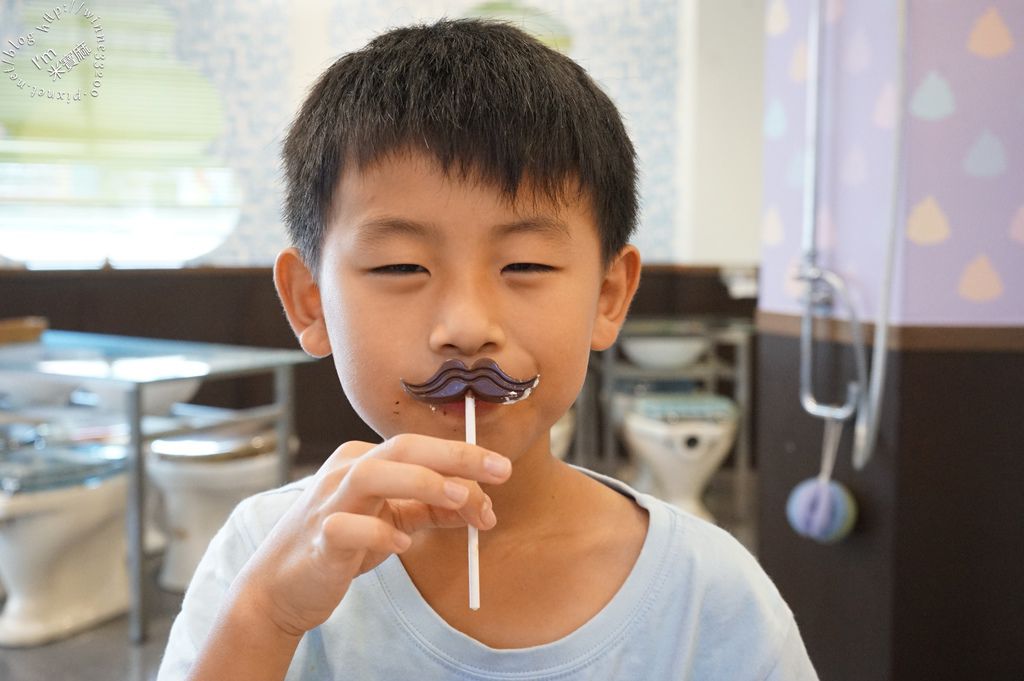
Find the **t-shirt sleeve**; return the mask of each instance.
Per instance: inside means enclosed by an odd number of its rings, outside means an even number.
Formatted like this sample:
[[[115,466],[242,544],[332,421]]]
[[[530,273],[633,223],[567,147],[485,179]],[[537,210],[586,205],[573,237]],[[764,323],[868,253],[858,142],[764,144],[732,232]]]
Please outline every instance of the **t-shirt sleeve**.
[[[749,679],[753,681],[817,681],[818,677],[808,656],[792,612],[771,580],[757,561],[740,543],[719,528],[708,528],[718,539],[708,543],[715,548],[708,556],[713,556],[714,576],[710,579],[702,614],[707,633],[714,642],[707,651],[709,666],[699,678],[718,678]]]
[[[774,666],[764,681],[818,681],[818,677],[811,663],[795,621],[790,620],[790,624],[777,655]]]
[[[238,506],[210,543],[191,581],[184,597],[181,610],[173,623],[156,681],[178,681],[186,676],[194,661],[202,644],[208,636],[219,608],[233,580],[254,552],[257,545],[246,530],[245,519],[251,512],[252,498]]]

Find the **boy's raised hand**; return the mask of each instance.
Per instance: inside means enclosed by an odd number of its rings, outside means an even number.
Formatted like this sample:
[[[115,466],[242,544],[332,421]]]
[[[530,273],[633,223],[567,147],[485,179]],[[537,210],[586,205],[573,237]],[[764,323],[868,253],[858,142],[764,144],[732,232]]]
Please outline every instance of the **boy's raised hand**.
[[[417,434],[401,434],[377,445],[363,442],[347,442],[335,451],[248,562],[233,589],[282,633],[298,636],[324,622],[340,602],[355,577],[375,567],[392,553],[400,553],[411,545],[413,532],[430,527],[465,527],[468,523],[486,531],[496,524],[490,500],[477,483],[499,484],[509,479],[511,461],[479,446]]]

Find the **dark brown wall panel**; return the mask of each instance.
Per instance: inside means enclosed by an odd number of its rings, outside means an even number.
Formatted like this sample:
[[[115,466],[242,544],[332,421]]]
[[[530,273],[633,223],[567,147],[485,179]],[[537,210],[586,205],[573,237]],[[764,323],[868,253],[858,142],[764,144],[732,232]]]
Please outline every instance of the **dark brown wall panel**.
[[[900,587],[895,606],[897,641],[895,663],[896,679],[1024,679],[1024,397],[1024,353],[933,352],[904,354],[901,360],[901,379],[906,387],[901,399],[898,522],[894,546],[895,578]]]
[[[272,283],[270,268],[221,269],[200,268],[176,270],[28,271],[0,270],[0,318],[38,314],[50,318],[51,328],[150,337],[271,347],[297,348],[297,342],[288,327]],[[355,414],[342,392],[330,359],[296,368],[296,427],[302,442],[300,461],[313,464],[323,461],[339,443],[352,439],[375,441],[379,439]],[[753,301],[732,301],[713,268],[655,267],[645,269],[633,312],[645,314],[753,314]],[[271,383],[268,377],[206,383],[197,396],[197,402],[234,407],[250,406],[270,399]]]
[[[887,436],[863,473],[853,474],[849,460],[851,428],[845,428],[834,477],[848,487],[860,505],[861,512],[853,534],[841,544],[825,546],[800,537],[788,525],[784,509],[790,491],[803,480],[815,476],[819,472],[823,423],[800,408],[798,339],[761,335],[758,340],[758,387],[759,409],[755,422],[759,445],[758,487],[758,558],[794,611],[810,656],[823,681],[891,681],[892,600],[893,586],[891,567],[896,486],[891,441],[892,419],[898,407],[892,397],[896,383],[890,375],[885,425]],[[837,402],[845,395],[844,377],[852,376],[852,358],[834,344],[818,343],[815,348],[816,398],[823,402]]]
[[[1024,413],[1019,395],[1024,382],[1024,352],[889,351],[878,451],[863,471],[854,472],[849,462],[850,428],[846,429],[835,477],[848,486],[860,503],[861,516],[851,537],[836,546],[822,546],[797,536],[786,523],[784,505],[792,486],[818,471],[823,424],[805,413],[798,404],[799,338],[762,333],[759,340],[758,389],[761,407],[755,423],[760,441],[759,492],[759,557],[795,612],[813,661],[827,681],[890,681],[1024,678],[1024,510]],[[816,348],[819,399],[838,400],[842,382],[852,375],[852,354],[846,344],[818,342]]]
[[[69,330],[269,347],[297,348],[296,341],[287,324],[273,286],[270,268],[235,270],[99,271],[79,272],[0,272],[0,317],[39,315],[48,316],[52,328]],[[341,391],[333,366],[328,360],[295,368],[296,428],[301,440],[300,463],[316,464],[324,460],[339,443],[351,439],[376,439],[372,431],[356,416]],[[258,377],[205,383],[196,397],[196,402],[231,407],[251,406],[271,399],[270,377]]]

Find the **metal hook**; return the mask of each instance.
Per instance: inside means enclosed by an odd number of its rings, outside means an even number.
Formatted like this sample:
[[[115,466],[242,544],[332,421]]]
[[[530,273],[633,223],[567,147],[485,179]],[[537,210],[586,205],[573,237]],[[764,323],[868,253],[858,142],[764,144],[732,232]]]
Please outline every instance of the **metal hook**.
[[[826,308],[831,306],[831,295],[820,290],[818,284],[823,282],[842,297],[854,320],[855,316],[844,284],[839,276],[817,266],[816,225],[818,202],[818,169],[820,153],[821,74],[822,22],[821,1],[817,0],[811,3],[808,31],[808,51],[811,58],[807,85],[805,142],[807,149],[804,168],[803,225],[803,257],[800,278],[807,282],[804,313],[801,324],[800,400],[804,409],[815,417],[844,421],[851,417],[857,407],[860,390],[867,383],[848,383],[846,403],[842,405],[826,405],[817,401],[812,393],[811,360],[814,307]]]
[[[863,388],[868,385],[866,361],[862,330],[846,284],[838,274],[806,263],[799,277],[809,283],[801,325],[800,398],[803,408],[812,415],[820,418],[845,421],[860,409],[870,419],[866,412],[870,406],[864,401],[867,394]],[[857,374],[857,380],[847,383],[847,396],[844,405],[828,405],[818,402],[813,394],[811,375],[813,340],[813,306],[821,300],[815,300],[815,285],[819,282],[823,283],[841,299],[849,314]]]

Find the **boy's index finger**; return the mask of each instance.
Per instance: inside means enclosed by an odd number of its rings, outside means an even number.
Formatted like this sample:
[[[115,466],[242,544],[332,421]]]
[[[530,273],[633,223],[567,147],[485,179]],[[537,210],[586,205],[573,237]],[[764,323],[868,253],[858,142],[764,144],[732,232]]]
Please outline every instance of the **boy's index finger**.
[[[368,454],[394,461],[422,465],[444,475],[452,475],[483,482],[504,482],[511,472],[511,461],[502,455],[479,446],[459,441],[414,434],[400,434],[387,440]]]
[[[325,463],[325,467],[332,468],[339,466],[352,461],[369,452],[379,445],[374,443],[352,440],[354,441],[348,441],[339,446],[330,456]]]

